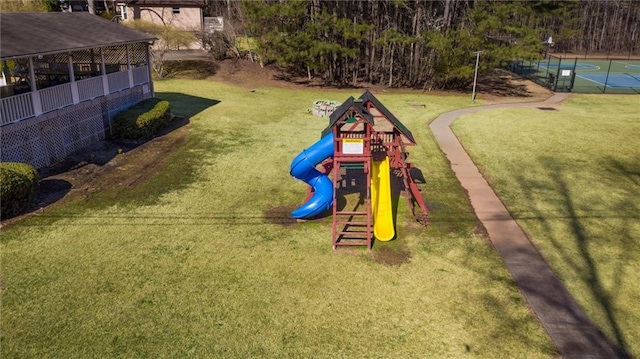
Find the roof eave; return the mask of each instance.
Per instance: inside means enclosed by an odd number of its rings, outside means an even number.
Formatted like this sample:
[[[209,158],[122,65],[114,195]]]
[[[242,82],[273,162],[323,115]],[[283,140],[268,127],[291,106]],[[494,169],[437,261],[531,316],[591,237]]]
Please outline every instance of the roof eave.
[[[409,129],[396,118],[377,98],[367,89],[360,97],[359,99],[365,102],[369,101],[369,102],[373,103],[374,107],[378,109],[382,113],[412,144],[416,144],[415,138]]]
[[[45,52],[26,53],[22,54],[9,56],[5,57],[0,55],[0,60],[9,60],[28,57],[41,56],[63,53],[86,50],[93,48],[101,48],[113,46],[117,46],[130,44],[135,43],[146,43],[150,44],[154,42],[158,38],[150,38],[143,40],[138,40],[124,41],[115,43],[103,44],[97,44],[94,46],[88,46],[71,48]]]
[[[374,125],[374,119],[372,115],[367,110],[363,105],[363,103],[359,100],[354,99],[353,97],[349,97],[345,102],[336,109],[334,111],[330,116],[330,120],[329,124],[322,132],[322,136],[324,136],[330,132],[333,127],[349,110],[353,109],[357,111],[364,119],[372,125]]]

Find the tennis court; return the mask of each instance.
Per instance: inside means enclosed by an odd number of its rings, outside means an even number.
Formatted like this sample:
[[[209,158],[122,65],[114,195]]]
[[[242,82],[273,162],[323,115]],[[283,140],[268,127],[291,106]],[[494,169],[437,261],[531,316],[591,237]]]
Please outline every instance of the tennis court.
[[[603,93],[619,93],[640,94],[640,60],[604,60],[550,57],[541,61],[516,60],[510,66],[511,70],[519,74],[524,75],[540,84],[558,92]]]
[[[628,74],[592,74],[585,73],[581,74],[577,74],[576,76],[582,79],[590,81],[595,83],[599,86],[606,86],[612,88],[640,88],[640,79],[632,75]]]

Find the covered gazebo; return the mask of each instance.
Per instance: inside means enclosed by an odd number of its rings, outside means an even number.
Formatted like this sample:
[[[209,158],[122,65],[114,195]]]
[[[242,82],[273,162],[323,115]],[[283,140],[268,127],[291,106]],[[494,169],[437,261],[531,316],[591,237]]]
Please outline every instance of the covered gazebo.
[[[88,13],[1,13],[0,18],[0,108],[1,160],[30,163],[37,168],[45,167],[63,159],[70,154],[104,138],[111,125],[111,120],[116,113],[144,99],[154,96],[150,69],[149,46],[156,38]]]

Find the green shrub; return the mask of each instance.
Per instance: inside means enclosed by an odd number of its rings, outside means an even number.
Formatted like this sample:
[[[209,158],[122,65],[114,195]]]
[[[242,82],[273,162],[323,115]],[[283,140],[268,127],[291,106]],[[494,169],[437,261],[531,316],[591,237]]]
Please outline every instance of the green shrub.
[[[28,206],[38,193],[39,187],[39,176],[37,171],[30,165],[22,163],[8,162],[1,162],[0,167],[0,215],[2,219],[14,216],[22,212]]]
[[[154,98],[142,101],[128,109],[117,114],[114,119],[114,137],[122,139],[140,139],[150,137],[156,133],[162,128],[168,124],[171,119],[170,106],[169,101],[163,101]]]

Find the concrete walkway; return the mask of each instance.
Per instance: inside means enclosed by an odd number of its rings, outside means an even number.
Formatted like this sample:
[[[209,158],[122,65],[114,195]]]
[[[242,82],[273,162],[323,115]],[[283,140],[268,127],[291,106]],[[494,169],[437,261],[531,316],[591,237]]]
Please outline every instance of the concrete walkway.
[[[558,103],[567,98],[569,94],[556,94],[542,102],[497,104],[448,112],[439,116],[430,126],[442,150],[450,162],[452,168],[461,184],[467,191],[472,205],[477,216],[488,232],[490,239],[534,314],[539,320],[564,358],[623,358],[627,356],[601,332],[599,328],[589,319],[564,286],[551,270],[505,207],[497,195],[482,176],[449,127],[458,116],[491,109],[522,107],[555,107]]]

